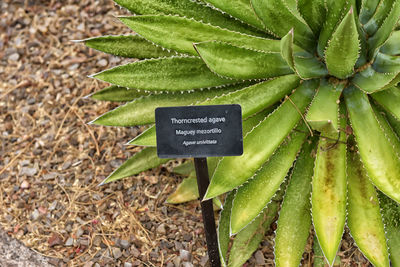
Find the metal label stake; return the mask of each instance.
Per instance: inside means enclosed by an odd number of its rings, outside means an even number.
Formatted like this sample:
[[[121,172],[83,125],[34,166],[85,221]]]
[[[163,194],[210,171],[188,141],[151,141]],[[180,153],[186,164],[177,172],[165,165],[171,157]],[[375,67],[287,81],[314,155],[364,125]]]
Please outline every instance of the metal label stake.
[[[204,224],[206,240],[210,262],[212,267],[220,267],[221,265],[219,254],[217,233],[216,231],[215,222],[212,199],[201,201],[205,194],[209,184],[209,178],[207,162],[207,158],[194,158],[194,162],[197,179],[200,201],[202,212],[203,224]]]

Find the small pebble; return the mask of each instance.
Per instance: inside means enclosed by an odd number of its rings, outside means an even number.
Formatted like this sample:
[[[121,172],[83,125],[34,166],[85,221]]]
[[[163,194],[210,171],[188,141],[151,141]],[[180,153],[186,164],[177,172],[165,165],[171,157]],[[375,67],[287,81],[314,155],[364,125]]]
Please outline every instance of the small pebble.
[[[160,224],[157,228],[157,230],[156,228],[157,233],[164,235],[166,234],[165,224]]]
[[[256,263],[260,265],[265,264],[265,259],[263,254],[260,250],[256,252],[254,256],[255,256],[256,262]]]
[[[185,262],[181,265],[184,267],[193,267],[193,264],[189,262]]]
[[[130,249],[130,251],[131,255],[135,257],[135,258],[139,257],[140,253],[141,254],[139,250],[133,245],[132,245]]]
[[[189,251],[182,249],[180,251],[180,258],[184,261],[190,261],[191,259],[191,255]]]
[[[120,246],[124,249],[128,249],[130,246],[130,242],[127,240],[122,239],[121,241],[120,239]]]
[[[21,186],[20,184],[21,189],[28,189],[30,186],[29,182],[25,180],[21,183]]]
[[[122,256],[122,252],[121,252],[120,248],[114,247],[112,250],[114,258],[117,259],[121,257]]]
[[[11,54],[8,58],[9,60],[14,61],[18,61],[20,57],[21,56],[17,53],[15,53]]]
[[[72,246],[74,241],[75,240],[71,237],[69,237],[65,243],[65,246]]]
[[[183,236],[183,240],[186,242],[188,242],[192,240],[192,235],[188,233],[185,233]]]
[[[75,234],[75,235],[78,239],[81,235],[82,237],[82,234],[85,232],[81,229],[83,228],[78,228],[78,229]]]
[[[36,209],[32,212],[31,217],[31,219],[34,221],[38,220],[40,216],[40,214],[38,210]]]
[[[94,263],[91,261],[87,262],[82,266],[85,267],[92,267]]]
[[[108,61],[106,59],[102,59],[98,61],[98,65],[101,67],[104,67],[108,65]]]
[[[36,168],[22,167],[19,174],[22,175],[33,176],[37,173],[37,169]]]
[[[168,262],[166,266],[167,267],[174,267],[174,264],[172,262]]]

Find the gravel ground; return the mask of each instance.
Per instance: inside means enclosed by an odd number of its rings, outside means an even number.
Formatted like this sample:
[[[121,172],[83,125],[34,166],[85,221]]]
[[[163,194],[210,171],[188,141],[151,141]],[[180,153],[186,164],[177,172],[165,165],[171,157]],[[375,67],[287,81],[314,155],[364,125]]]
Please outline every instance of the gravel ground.
[[[141,148],[128,147],[123,145],[143,130],[139,128],[123,128],[90,126],[85,124],[116,105],[112,103],[99,103],[83,97],[106,86],[85,76],[124,62],[124,60],[91,50],[70,41],[107,34],[118,34],[130,32],[114,16],[128,14],[114,5],[111,0],[52,1],[33,1],[1,0],[0,5],[0,129],[0,223],[7,233],[2,239],[12,236],[36,252],[48,257],[50,264],[57,266],[207,266],[207,261],[201,215],[198,203],[194,201],[184,205],[167,205],[165,200],[182,178],[171,173],[171,168],[176,161],[137,176],[100,187],[96,186],[112,171]],[[271,230],[260,248],[246,266],[273,266],[273,230]],[[364,266],[368,265],[347,234],[341,248],[342,266]],[[312,263],[311,244],[308,244],[303,265],[308,266]],[[0,266],[15,266],[4,260],[0,256]],[[14,257],[14,264],[23,259]]]

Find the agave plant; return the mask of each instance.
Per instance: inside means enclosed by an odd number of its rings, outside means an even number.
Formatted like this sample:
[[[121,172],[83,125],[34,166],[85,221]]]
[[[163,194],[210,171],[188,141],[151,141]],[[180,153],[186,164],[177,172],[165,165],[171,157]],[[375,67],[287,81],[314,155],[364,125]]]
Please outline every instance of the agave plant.
[[[400,88],[396,86],[400,80],[400,33],[398,22],[400,15],[400,0],[114,0],[137,16],[119,17],[119,20],[135,32],[131,36],[106,36],[84,40],[87,46],[118,56],[141,59],[92,76],[113,85],[92,95],[94,99],[128,102],[92,121],[99,125],[126,126],[149,125],[148,129],[128,143],[147,147],[132,157],[106,179],[105,183],[133,175],[166,162],[166,160],[157,158],[155,146],[154,108],[162,106],[229,104],[241,104],[244,124],[244,154],[239,157],[209,158],[209,165],[212,178],[205,199],[226,195],[218,229],[220,253],[224,265],[240,266],[257,247],[279,208],[274,252],[276,266],[298,266],[312,227],[327,263],[333,265],[346,224],[357,246],[370,262],[377,266],[400,266]],[[194,178],[189,176],[179,190],[188,193],[183,199],[196,198]],[[190,175],[192,168],[186,164],[180,171]],[[234,244],[228,254],[230,238],[237,234]]]

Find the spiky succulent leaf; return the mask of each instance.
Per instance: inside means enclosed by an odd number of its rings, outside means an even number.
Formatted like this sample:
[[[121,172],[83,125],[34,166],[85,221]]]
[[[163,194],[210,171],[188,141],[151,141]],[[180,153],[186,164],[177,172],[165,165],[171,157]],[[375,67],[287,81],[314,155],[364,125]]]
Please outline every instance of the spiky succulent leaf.
[[[366,69],[354,75],[352,79],[353,84],[364,92],[368,94],[384,90],[392,87],[399,82],[399,78],[397,73],[382,73],[375,71],[371,66]]]
[[[165,163],[171,159],[162,159],[158,158],[156,148],[149,147],[144,149],[137,153],[126,161],[118,168],[104,180],[101,184],[105,184],[110,182],[119,180],[120,179],[138,174],[144,171],[158,166],[161,164]]]
[[[137,35],[121,36],[104,36],[91,38],[83,40],[86,46],[112,55],[130,58],[136,58],[141,59],[161,57],[167,56],[171,56],[177,53],[173,51],[168,51],[161,47],[158,47],[141,37]]]
[[[269,52],[257,51],[246,48],[235,46],[227,43],[217,42],[204,42],[195,44],[196,51],[212,71],[222,76],[237,79],[245,79],[243,80],[254,79],[269,78],[293,73],[287,65],[279,53],[273,52]]]
[[[266,233],[270,227],[278,213],[280,202],[273,199],[267,206],[261,214],[252,222],[235,236],[230,253],[228,267],[242,267],[243,265],[251,256],[258,248],[260,243],[263,239]]]
[[[331,135],[331,134],[335,135],[339,131],[338,123],[338,119],[340,96],[344,87],[344,84],[333,84],[324,79],[322,80],[316,95],[314,98],[306,117],[307,121],[313,129]]]
[[[265,26],[261,20],[257,17],[251,5],[250,0],[205,0],[205,2],[209,3],[216,7],[224,12],[226,12],[234,17],[242,21],[260,29],[264,30]]]
[[[175,192],[170,195],[166,201],[167,203],[174,204],[178,204],[190,201],[195,200],[199,197],[197,186],[197,181],[194,171],[189,177],[184,179],[179,185],[175,191]]]
[[[355,6],[355,0],[325,0],[325,6],[327,10],[326,18],[319,36],[318,45],[318,53],[321,57],[324,56],[324,52],[330,39],[331,39],[333,33],[339,23],[346,13],[348,13],[351,7],[351,6]]]
[[[252,5],[255,11],[259,18],[263,21],[266,28],[271,32],[277,36],[281,37],[285,36],[290,29],[294,27],[294,42],[304,49],[310,52],[314,51],[315,43],[315,37],[312,31],[306,23],[303,18],[296,13],[291,12],[290,8],[286,4],[284,0],[251,0]]]
[[[371,95],[375,101],[377,101],[382,107],[393,115],[399,120],[400,120],[400,90],[397,86],[392,88],[388,89]]]
[[[381,16],[385,18],[380,26],[379,24],[377,31],[368,40],[370,55],[374,55],[376,50],[380,48],[386,41],[390,36],[395,27],[398,20],[400,16],[400,2],[396,0],[386,0],[388,1],[382,0],[385,2],[389,2],[388,5],[390,5],[390,12],[382,12]]]
[[[305,246],[308,238],[311,225],[311,204],[310,200],[315,154],[316,143],[314,137],[314,141],[309,141],[304,144],[301,152],[296,161],[285,195],[277,224],[277,228],[275,240],[275,250],[274,250],[276,266],[298,266],[302,257]]]
[[[385,226],[386,236],[390,254],[390,260],[393,267],[400,267],[400,205],[383,194],[379,192],[379,198],[382,209],[382,213]]]
[[[234,84],[234,80],[217,76],[210,71],[200,58],[196,57],[171,57],[164,58],[145,60],[116,67],[99,73],[93,76],[93,77],[116,85],[143,90],[154,91],[177,91],[198,89],[200,88],[215,87],[223,85]]]
[[[231,233],[234,234],[238,232],[253,220],[265,207],[270,201],[284,180],[306,137],[306,134],[298,131],[293,131],[278,149],[254,176],[246,183],[239,187],[233,205],[231,219]],[[252,196],[258,195],[258,198],[252,198]],[[298,130],[306,130],[302,127]]]
[[[150,93],[149,92],[141,91],[135,89],[131,89],[114,85],[113,85],[98,91],[89,96],[93,99],[107,101],[123,102],[127,101],[131,101],[140,97],[149,95]]]
[[[369,102],[368,97],[355,87],[350,87],[345,89],[344,94],[347,108],[349,112],[349,116],[359,149],[361,158],[369,176],[373,183],[383,192],[396,201],[400,202],[400,160],[396,152],[390,142],[386,137],[385,133],[379,124]]]
[[[358,38],[358,34],[357,27],[355,21],[353,7],[350,10],[333,33],[331,38],[328,43],[327,47],[325,51],[325,60],[330,74],[339,78],[344,79],[350,76],[353,72],[355,64],[359,56],[359,49],[360,43]]]
[[[315,35],[318,35],[322,27],[325,20],[326,12],[325,1],[323,0],[298,0],[297,2],[297,6],[299,11],[302,16],[306,21],[313,31]]]
[[[128,142],[128,145],[147,146],[151,147],[155,147],[156,145],[156,129],[154,125],[152,125],[141,133],[141,134],[132,139],[132,140]]]
[[[227,264],[227,255],[229,247],[230,237],[230,221],[232,205],[235,194],[234,190],[227,194],[224,204],[224,206],[220,214],[220,217],[218,225],[218,232],[217,230],[218,238],[218,248],[222,266],[226,266]]]
[[[394,31],[390,37],[388,39],[384,45],[380,48],[380,52],[388,55],[392,55],[392,56],[400,54],[400,46],[398,45],[400,41],[400,31]]]
[[[193,55],[197,54],[193,47],[193,43],[197,43],[202,42],[216,40],[233,44],[251,49],[255,49],[263,51],[275,51],[279,52],[279,41],[267,39],[232,31],[190,19],[175,16],[157,15],[147,15],[145,16],[123,17],[120,20],[143,37],[152,41],[157,44],[169,49],[172,49],[179,52],[188,53]],[[172,37],[166,38],[169,34]],[[171,32],[170,28],[175,29]]]
[[[386,242],[385,233],[379,206],[379,201],[374,187],[369,180],[368,176],[362,164],[353,142],[350,142],[347,154],[348,200],[348,215],[347,224],[354,239],[358,247],[369,260],[376,266],[389,266],[389,257]]]
[[[337,140],[321,136],[319,141],[315,164],[314,175],[312,183],[312,215],[315,231],[320,245],[330,265],[334,262],[339,245],[343,234],[346,217],[346,135],[340,132],[336,134]],[[342,105],[339,124],[342,129],[346,126],[346,121],[344,111],[344,107]]]

